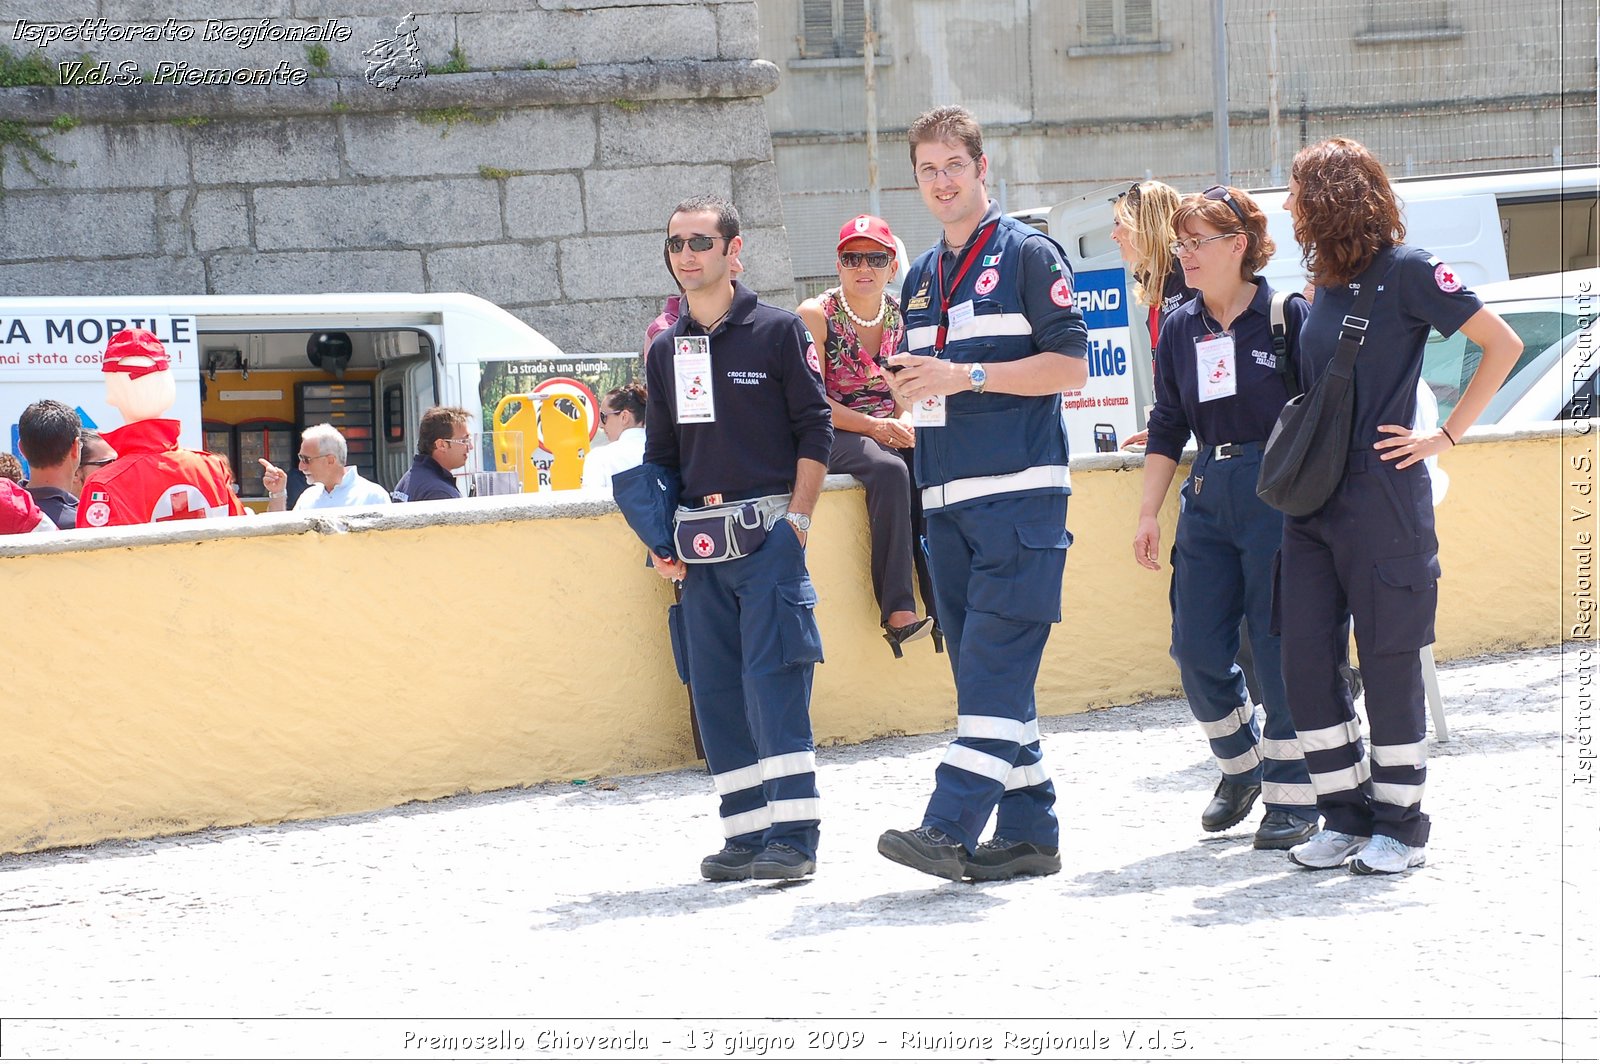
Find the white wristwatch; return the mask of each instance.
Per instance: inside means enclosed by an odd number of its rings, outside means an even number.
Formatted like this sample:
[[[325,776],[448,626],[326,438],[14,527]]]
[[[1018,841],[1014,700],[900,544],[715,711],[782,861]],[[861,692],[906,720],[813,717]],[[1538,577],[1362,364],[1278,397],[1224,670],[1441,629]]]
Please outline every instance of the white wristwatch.
[[[982,394],[985,390],[987,379],[986,372],[982,364],[974,363],[969,366],[968,376],[972,391],[977,394]]]
[[[799,532],[808,533],[812,522],[810,516],[805,514],[792,512],[785,512],[784,519],[790,522]]]

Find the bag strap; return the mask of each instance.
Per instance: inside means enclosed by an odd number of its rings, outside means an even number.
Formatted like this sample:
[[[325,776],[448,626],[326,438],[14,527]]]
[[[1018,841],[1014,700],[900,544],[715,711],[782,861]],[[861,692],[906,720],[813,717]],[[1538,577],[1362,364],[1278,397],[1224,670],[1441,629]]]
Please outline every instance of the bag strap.
[[[1326,373],[1349,379],[1352,375],[1357,354],[1364,341],[1377,291],[1392,271],[1398,257],[1392,247],[1382,250],[1353,283],[1358,287],[1357,297],[1341,326],[1337,349]]]
[[[1289,396],[1294,396],[1300,394],[1297,372],[1289,355],[1289,340],[1287,331],[1285,306],[1292,293],[1285,291],[1275,291],[1271,300],[1270,317],[1272,343],[1280,375],[1284,378]]]

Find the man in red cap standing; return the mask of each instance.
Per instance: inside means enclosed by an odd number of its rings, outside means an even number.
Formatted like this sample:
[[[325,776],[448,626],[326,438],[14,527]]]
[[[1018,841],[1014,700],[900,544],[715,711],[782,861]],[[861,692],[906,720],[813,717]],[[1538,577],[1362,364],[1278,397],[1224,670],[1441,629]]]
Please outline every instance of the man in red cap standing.
[[[104,434],[119,456],[116,461],[99,469],[86,480],[80,498],[79,527],[101,527],[238,515],[245,511],[232,489],[230,472],[223,458],[178,447],[179,421],[163,417],[177,398],[169,358],[161,342],[147,329],[128,329],[115,334],[107,345],[102,364],[107,387],[107,402],[123,415],[124,426]]]

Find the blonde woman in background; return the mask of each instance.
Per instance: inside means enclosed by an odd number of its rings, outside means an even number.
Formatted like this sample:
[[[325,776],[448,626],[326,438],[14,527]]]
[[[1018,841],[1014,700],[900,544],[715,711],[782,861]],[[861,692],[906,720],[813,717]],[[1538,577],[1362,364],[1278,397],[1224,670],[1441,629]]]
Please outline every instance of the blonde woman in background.
[[[1183,272],[1170,248],[1175,238],[1171,220],[1180,203],[1180,195],[1176,190],[1160,181],[1147,180],[1133,183],[1114,203],[1114,220],[1111,235],[1135,281],[1134,295],[1137,302],[1148,309],[1147,324],[1153,361],[1162,323],[1175,309],[1194,297],[1196,291],[1187,285]],[[1147,429],[1132,434],[1123,441],[1123,447],[1145,445],[1148,435]]]

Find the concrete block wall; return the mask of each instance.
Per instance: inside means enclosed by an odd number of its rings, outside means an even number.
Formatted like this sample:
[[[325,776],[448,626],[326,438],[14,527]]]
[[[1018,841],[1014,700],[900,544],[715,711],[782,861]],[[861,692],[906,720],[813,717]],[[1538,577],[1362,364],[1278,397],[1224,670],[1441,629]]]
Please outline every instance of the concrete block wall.
[[[0,89],[0,113],[17,126],[0,127],[0,295],[157,294],[463,290],[499,302],[568,351],[631,350],[673,285],[661,261],[660,243],[671,205],[699,191],[732,194],[744,217],[746,281],[771,300],[793,305],[792,269],[763,97],[777,86],[777,67],[756,58],[758,27],[754,0],[423,0],[414,11],[419,54],[435,70],[385,91],[366,82],[366,49],[395,35],[400,8],[367,0],[168,3],[157,13],[138,0],[50,3],[19,0],[0,34],[12,57],[39,52],[51,63],[103,63],[112,79],[134,70],[134,83]],[[157,72],[187,63],[189,71],[269,70],[277,80],[267,85],[166,83]],[[283,39],[310,29],[344,39]]]

